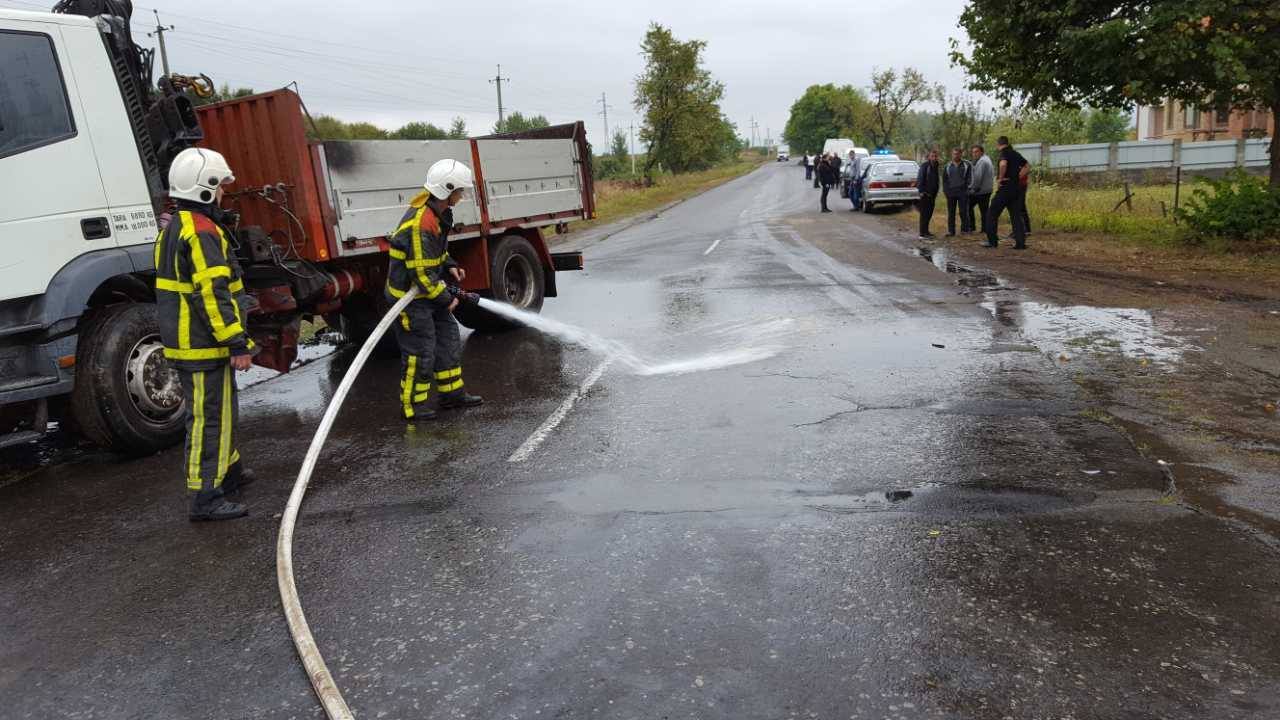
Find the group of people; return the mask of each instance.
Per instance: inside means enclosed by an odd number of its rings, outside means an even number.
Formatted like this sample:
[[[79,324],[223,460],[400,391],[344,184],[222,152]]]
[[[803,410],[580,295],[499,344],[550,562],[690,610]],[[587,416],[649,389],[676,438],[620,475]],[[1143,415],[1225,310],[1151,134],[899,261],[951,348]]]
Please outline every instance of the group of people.
[[[181,470],[190,499],[189,519],[197,522],[241,518],[248,512],[238,495],[255,477],[244,465],[237,446],[238,390],[233,371],[248,371],[258,350],[248,332],[248,307],[242,270],[233,251],[235,244],[226,213],[220,207],[226,188],[236,180],[223,155],[209,149],[189,148],[176,155],[168,174],[170,198],[175,208],[163,225],[155,246],[157,311],[164,356],[178,374],[186,411],[186,439]],[[411,202],[398,227],[391,232],[385,298],[389,306],[416,287],[418,292],[395,323],[402,361],[398,396],[401,415],[408,421],[432,419],[436,413],[427,403],[433,388],[439,396],[439,408],[458,408],[479,405],[483,400],[464,391],[460,362],[461,344],[454,312],[465,293],[451,284],[465,280],[465,271],[448,256],[448,231],[454,226],[451,209],[473,185],[471,169],[457,160],[442,160],[429,167],[423,192]]]
[[[1001,214],[1008,209],[1016,249],[1025,249],[1031,225],[1026,202],[1030,166],[1024,157],[1011,146],[1007,137],[1002,136],[997,139],[998,155],[995,164],[980,144],[970,147],[971,162],[965,159],[962,148],[952,148],[950,162],[941,166],[938,150],[931,150],[918,172],[917,187],[919,194],[919,236],[923,239],[934,238],[930,225],[939,192],[945,197],[947,204],[948,237],[956,236],[957,215],[960,220],[960,233],[971,233],[980,230],[974,221],[980,216],[987,247],[998,247],[997,223]]]
[[[822,155],[811,155],[806,153],[804,157],[804,164],[806,171],[806,180],[812,180],[814,189],[821,187],[820,211],[824,213],[831,212],[827,204],[827,199],[831,188],[837,185],[840,180],[843,160],[835,153],[826,153]]]

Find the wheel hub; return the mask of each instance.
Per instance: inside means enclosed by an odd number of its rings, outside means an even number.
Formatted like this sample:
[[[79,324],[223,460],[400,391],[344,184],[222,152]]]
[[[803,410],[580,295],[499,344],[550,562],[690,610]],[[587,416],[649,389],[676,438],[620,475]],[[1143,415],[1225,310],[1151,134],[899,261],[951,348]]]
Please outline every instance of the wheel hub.
[[[177,373],[170,366],[163,354],[163,347],[158,336],[150,336],[138,341],[129,355],[125,369],[128,391],[135,407],[145,418],[158,423],[166,422],[183,409],[183,399]]]
[[[524,308],[528,307],[532,302],[533,287],[532,268],[526,258],[519,255],[514,255],[507,260],[503,274],[507,302],[515,307]]]

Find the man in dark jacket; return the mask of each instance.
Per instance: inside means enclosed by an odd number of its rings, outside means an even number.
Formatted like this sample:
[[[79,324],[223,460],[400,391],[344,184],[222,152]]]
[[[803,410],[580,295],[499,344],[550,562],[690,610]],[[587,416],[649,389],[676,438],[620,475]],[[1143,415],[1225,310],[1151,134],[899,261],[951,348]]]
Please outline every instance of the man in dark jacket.
[[[826,161],[826,156],[815,154],[813,179],[813,187],[816,189],[820,187],[820,176],[819,169],[822,163]]]
[[[922,163],[919,169],[917,179],[917,187],[920,195],[919,200],[920,219],[919,224],[919,237],[925,239],[934,237],[929,228],[930,223],[934,210],[937,195],[940,189],[940,179],[939,156],[937,149],[929,151],[926,162]]]
[[[822,213],[831,212],[827,205],[827,199],[830,189],[836,184],[838,177],[830,158],[824,157],[820,162],[818,166],[818,173],[822,190],[820,204]]]
[[[959,213],[962,228],[967,229],[968,203],[969,188],[971,180],[971,166],[963,158],[962,148],[952,148],[950,161],[943,171],[942,185],[947,201],[947,223],[948,227],[947,236],[953,238],[956,234],[956,218]]]
[[[1026,249],[1025,239],[1024,212],[1022,205],[1023,192],[1021,186],[1022,178],[1029,175],[1030,168],[1024,157],[1012,148],[1007,137],[1001,136],[997,141],[999,152],[996,174],[996,192],[991,204],[989,216],[985,230],[988,238],[986,246],[993,248],[998,246],[997,227],[1001,213],[1008,208],[1015,242],[1015,249]]]

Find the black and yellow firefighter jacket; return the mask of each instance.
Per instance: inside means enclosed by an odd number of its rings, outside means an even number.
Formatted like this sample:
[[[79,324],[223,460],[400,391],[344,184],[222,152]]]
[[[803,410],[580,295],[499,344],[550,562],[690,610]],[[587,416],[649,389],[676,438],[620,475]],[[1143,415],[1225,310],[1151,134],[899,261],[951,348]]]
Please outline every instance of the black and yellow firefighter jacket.
[[[442,219],[427,205],[425,193],[414,199],[390,240],[388,273],[385,291],[388,300],[393,302],[402,297],[416,283],[420,292],[413,302],[426,302],[438,307],[448,307],[454,298],[445,284],[449,269],[457,265],[449,256],[447,234],[452,225],[452,212],[446,209]]]
[[[244,286],[238,267],[231,256],[227,237],[223,229],[198,208],[182,205],[156,240],[155,250],[157,305],[161,338],[165,357],[180,368],[194,370],[211,369],[234,354],[252,352],[254,345],[247,335],[244,319]]]

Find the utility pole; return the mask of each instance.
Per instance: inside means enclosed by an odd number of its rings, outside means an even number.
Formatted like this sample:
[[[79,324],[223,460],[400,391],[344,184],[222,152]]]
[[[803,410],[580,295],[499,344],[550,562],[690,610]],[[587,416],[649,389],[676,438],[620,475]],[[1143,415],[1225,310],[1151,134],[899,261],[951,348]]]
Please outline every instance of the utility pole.
[[[631,173],[634,177],[636,171],[635,166],[635,154],[634,131],[634,121],[629,126],[630,149],[631,169]]]
[[[602,111],[599,114],[603,116],[605,137],[607,143],[611,142],[611,138],[609,134],[607,111],[610,106],[607,103],[606,94],[602,92],[600,103],[602,107]]]
[[[488,82],[496,85],[498,114],[499,114],[499,128],[505,132],[505,119],[502,98],[502,83],[505,81],[509,82],[510,78],[505,78],[501,76],[501,65],[497,64],[497,75]]]
[[[158,11],[153,9],[157,24],[155,31],[147,34],[148,37],[157,37],[164,74],[166,76],[170,75],[170,69],[164,37],[164,33],[174,31],[176,26],[171,25],[166,27],[162,25],[158,16]]]
[[[755,147],[756,136],[756,132],[758,128],[758,124],[755,120],[753,115],[752,117],[750,126],[751,130],[751,147]]]

